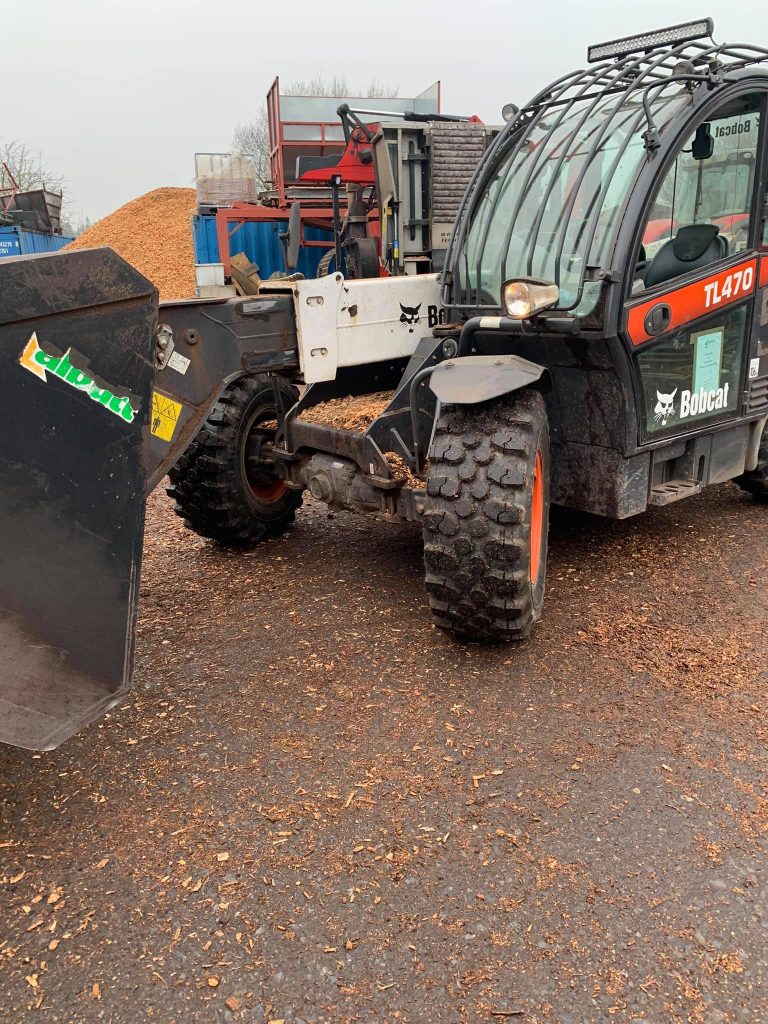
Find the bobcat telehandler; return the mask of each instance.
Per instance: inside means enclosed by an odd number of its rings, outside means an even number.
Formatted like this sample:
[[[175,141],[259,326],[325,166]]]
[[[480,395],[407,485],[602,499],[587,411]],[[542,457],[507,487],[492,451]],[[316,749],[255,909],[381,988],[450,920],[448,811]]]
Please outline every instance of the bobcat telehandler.
[[[307,491],[332,507],[423,524],[428,601],[437,624],[462,636],[499,642],[527,637],[543,609],[550,502],[620,519],[697,493],[708,485],[731,479],[760,499],[768,498],[768,233],[766,222],[768,51],[749,45],[715,45],[709,19],[589,48],[588,69],[566,75],[516,109],[481,163],[463,201],[442,275],[345,280],[339,272],[317,280],[273,280],[254,297],[158,304],[154,288],[109,249],[1,261],[0,271],[0,740],[30,748],[51,748],[111,706],[130,686],[146,495],[169,473],[178,512],[193,530],[224,545],[249,545],[285,530]],[[364,433],[335,430],[306,418],[306,409],[332,397],[390,391],[393,397]],[[391,471],[386,454],[398,454],[423,486],[407,486]]]

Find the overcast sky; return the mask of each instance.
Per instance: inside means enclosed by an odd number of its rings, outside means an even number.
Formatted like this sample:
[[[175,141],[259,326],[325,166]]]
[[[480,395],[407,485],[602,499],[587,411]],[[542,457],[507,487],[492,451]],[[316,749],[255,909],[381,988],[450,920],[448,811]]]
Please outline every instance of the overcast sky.
[[[586,44],[708,15],[715,17],[716,39],[768,45],[767,0],[657,0],[629,4],[618,0],[542,0],[527,4],[486,0],[362,0],[333,4],[329,0],[231,3],[227,0],[0,0],[3,30],[3,95],[0,140],[20,139],[39,152],[45,165],[67,177],[73,219],[85,214],[95,220],[132,198],[160,185],[193,185],[195,151],[229,151],[234,124],[251,119],[276,74],[284,83],[317,75],[343,74],[351,86],[366,87],[371,80],[398,87],[399,95],[412,96],[440,78],[444,112],[479,115],[488,123],[498,122],[504,101],[523,103],[551,79],[584,64]]]

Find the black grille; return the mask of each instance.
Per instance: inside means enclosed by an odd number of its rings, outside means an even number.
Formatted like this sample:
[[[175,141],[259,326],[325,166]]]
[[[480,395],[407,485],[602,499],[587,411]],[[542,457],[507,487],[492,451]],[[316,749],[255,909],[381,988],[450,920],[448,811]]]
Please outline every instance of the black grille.
[[[757,379],[750,382],[747,405],[747,412],[750,413],[761,411],[768,408],[768,375]]]
[[[446,122],[436,122],[431,125],[432,187],[432,215],[435,222],[452,223],[455,219],[468,184],[487,147],[487,131],[484,125]]]

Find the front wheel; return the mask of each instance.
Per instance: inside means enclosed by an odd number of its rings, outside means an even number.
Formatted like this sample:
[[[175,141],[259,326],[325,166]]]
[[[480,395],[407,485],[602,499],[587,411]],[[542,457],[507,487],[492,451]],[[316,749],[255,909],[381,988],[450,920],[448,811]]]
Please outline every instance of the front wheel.
[[[288,488],[269,455],[269,445],[275,438],[278,413],[276,391],[285,409],[299,400],[296,388],[279,378],[263,374],[238,379],[226,388],[190,446],[169,474],[171,485],[167,493],[176,501],[175,510],[193,532],[227,546],[238,547],[251,546],[288,529],[302,500],[301,492]]]
[[[541,614],[544,597],[548,539],[550,455],[548,420],[543,396],[535,390],[525,389],[503,399],[476,406],[444,407],[437,423],[431,450],[423,517],[425,549],[426,583],[431,611],[437,625],[467,638],[495,641],[512,641],[527,638]]]

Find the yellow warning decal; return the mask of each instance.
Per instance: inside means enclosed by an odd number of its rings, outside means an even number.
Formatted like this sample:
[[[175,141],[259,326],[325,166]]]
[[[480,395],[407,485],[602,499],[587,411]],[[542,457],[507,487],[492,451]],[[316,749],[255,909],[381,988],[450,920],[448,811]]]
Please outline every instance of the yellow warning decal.
[[[172,440],[180,414],[183,408],[182,404],[157,392],[153,392],[152,398],[151,429],[152,434],[167,442]]]

